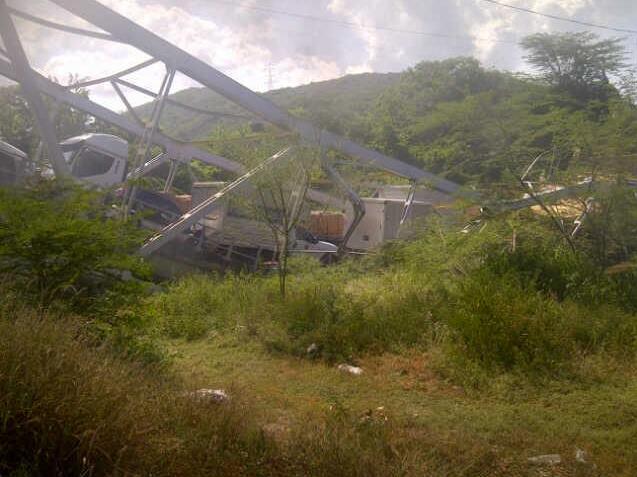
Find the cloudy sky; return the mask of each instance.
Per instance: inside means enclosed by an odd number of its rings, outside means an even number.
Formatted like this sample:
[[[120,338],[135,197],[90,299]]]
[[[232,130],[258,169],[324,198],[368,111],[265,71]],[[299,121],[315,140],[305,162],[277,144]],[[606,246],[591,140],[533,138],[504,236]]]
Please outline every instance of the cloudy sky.
[[[546,31],[580,31],[583,27],[497,6],[481,0],[99,0],[104,4],[156,33],[251,88],[260,91],[268,90],[270,70],[274,89],[334,78],[351,73],[400,71],[421,61],[463,55],[473,55],[489,67],[517,70],[526,68],[516,41],[530,33]],[[147,59],[143,53],[114,43],[92,40],[57,32],[15,19],[33,67],[64,82],[70,74],[85,78],[98,78],[126,68]],[[547,13],[620,28],[637,29],[637,0],[507,0],[506,3]],[[9,5],[51,20],[88,28],[85,23],[45,0],[8,0]],[[124,108],[108,86],[98,86],[91,90],[91,98],[114,109]],[[130,76],[139,84],[156,89],[161,78],[161,67],[155,66]],[[631,61],[636,63],[637,37],[628,35],[626,42],[631,51]],[[195,85],[189,78],[178,76],[173,90]],[[604,30],[594,30],[602,36],[620,36]],[[141,103],[146,98],[133,95],[133,103]]]

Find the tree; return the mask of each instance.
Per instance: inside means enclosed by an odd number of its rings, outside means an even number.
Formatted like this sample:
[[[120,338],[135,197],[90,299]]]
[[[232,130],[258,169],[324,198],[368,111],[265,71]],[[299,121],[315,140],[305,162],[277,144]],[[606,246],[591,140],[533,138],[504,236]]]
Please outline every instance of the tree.
[[[606,39],[600,40],[597,35],[589,32],[579,32],[577,33],[541,33],[528,36],[523,39],[520,44],[527,52],[525,58],[535,69],[539,71],[547,82],[560,90],[565,91],[582,100],[599,99],[605,99],[609,89],[610,77],[616,75],[624,69],[625,50],[619,38]]]
[[[275,255],[278,263],[278,271],[280,294],[284,299],[286,294],[286,283],[288,268],[289,249],[295,239],[295,232],[303,213],[303,206],[310,186],[312,162],[315,154],[304,149],[298,148],[293,153],[295,158],[285,158],[286,164],[277,164],[273,167],[266,170],[256,183],[256,190],[259,201],[256,210],[256,216],[265,223],[272,233],[275,241],[276,247]]]

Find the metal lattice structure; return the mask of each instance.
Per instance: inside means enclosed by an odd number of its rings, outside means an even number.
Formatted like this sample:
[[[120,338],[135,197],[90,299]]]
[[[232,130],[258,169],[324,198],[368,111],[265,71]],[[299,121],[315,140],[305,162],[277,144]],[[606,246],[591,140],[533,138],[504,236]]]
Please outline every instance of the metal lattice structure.
[[[0,0],[0,32],[7,51],[0,50],[0,74],[19,83],[33,114],[56,175],[64,176],[70,174],[59,147],[54,126],[42,98],[44,95],[113,125],[139,138],[140,143],[129,179],[139,177],[167,161],[171,163],[169,181],[174,177],[175,164],[198,160],[241,176],[229,186],[230,190],[243,183],[246,172],[248,177],[269,164],[272,158],[255,170],[247,171],[238,163],[173,139],[158,129],[164,106],[169,103],[204,114],[216,115],[220,114],[179,103],[169,97],[176,72],[182,74],[226,98],[251,114],[294,134],[305,142],[319,146],[324,150],[334,149],[369,166],[383,170],[415,182],[426,182],[428,186],[448,194],[467,195],[459,185],[428,172],[360,145],[348,139],[322,129],[281,109],[265,98],[233,80],[216,69],[94,0],[49,0],[73,15],[102,30],[101,32],[82,29],[52,22],[9,7],[5,0]],[[40,75],[29,64],[13,20],[16,16],[28,21],[76,35],[121,43],[135,48],[150,56],[149,60],[106,77],[85,82],[74,86],[84,87],[109,83],[127,108],[128,115],[116,113]],[[149,253],[159,248],[213,209],[221,196],[215,197],[167,227],[146,245],[142,251]],[[166,72],[159,92],[155,93],[122,78],[156,63],[163,64]],[[146,123],[139,117],[121,87],[148,95],[153,101],[151,119]],[[343,201],[312,189],[307,196],[313,200],[342,207]],[[155,158],[149,158],[152,146],[160,146],[164,152]],[[130,204],[134,198],[135,188],[129,187],[124,205]],[[250,116],[229,115],[246,118]]]

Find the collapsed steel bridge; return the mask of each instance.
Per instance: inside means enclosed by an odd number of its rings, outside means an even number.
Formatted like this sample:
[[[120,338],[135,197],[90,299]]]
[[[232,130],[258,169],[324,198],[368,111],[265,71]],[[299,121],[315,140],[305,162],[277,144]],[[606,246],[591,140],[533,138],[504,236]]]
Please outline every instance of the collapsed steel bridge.
[[[174,170],[177,164],[198,160],[239,176],[223,192],[242,186],[252,176],[272,164],[280,155],[275,156],[252,171],[246,171],[243,165],[171,138],[158,128],[165,104],[173,104],[203,114],[220,115],[178,102],[169,97],[175,75],[178,71],[267,122],[298,135],[302,141],[320,147],[323,151],[331,149],[352,157],[367,165],[407,179],[413,184],[421,183],[445,193],[458,196],[474,197],[454,183],[429,172],[362,146],[350,140],[318,127],[281,109],[265,98],[228,77],[221,72],[170,43],[162,38],[94,0],[49,0],[74,16],[82,19],[102,31],[87,30],[49,21],[9,6],[6,0],[0,0],[0,34],[7,51],[0,49],[0,74],[20,84],[25,98],[31,109],[55,174],[60,177],[69,176],[69,170],[63,156],[51,117],[42,97],[44,95],[117,127],[137,137],[139,142],[133,168],[133,178],[143,175],[164,163],[170,163],[169,181],[174,178]],[[39,74],[30,65],[14,22],[15,17],[75,35],[116,42],[133,47],[150,56],[149,60],[106,77],[88,81],[74,86],[84,87],[109,83],[127,108],[128,116],[110,110]],[[142,249],[142,254],[150,254],[163,246],[215,208],[223,196],[220,192],[168,226],[146,243]],[[122,78],[157,63],[164,64],[165,73],[159,92],[155,93]],[[149,96],[153,102],[150,121],[146,122],[139,117],[123,91],[122,86]],[[309,190],[308,199],[340,207],[344,205],[344,201],[315,190]],[[355,206],[356,197],[331,166],[325,163],[329,175]],[[149,158],[152,146],[160,146],[164,152],[155,158]],[[133,186],[128,194],[134,194]]]

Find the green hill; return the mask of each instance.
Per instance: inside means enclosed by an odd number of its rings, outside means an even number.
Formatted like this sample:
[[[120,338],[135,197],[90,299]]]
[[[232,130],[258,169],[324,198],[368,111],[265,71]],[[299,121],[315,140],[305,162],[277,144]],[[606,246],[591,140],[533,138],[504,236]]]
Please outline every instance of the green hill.
[[[280,107],[300,113],[307,111],[311,113],[326,110],[336,110],[345,117],[334,119],[348,122],[371,109],[379,95],[389,87],[397,83],[401,74],[369,74],[349,75],[335,80],[313,83],[294,88],[285,88],[271,91],[263,95]],[[238,124],[246,122],[246,120],[223,117],[216,118],[194,112],[168,104],[162,116],[162,128],[176,138],[189,141],[207,138],[213,129],[220,124]],[[258,119],[240,107],[230,102],[220,95],[205,88],[192,88],[173,94],[171,98],[181,103],[209,111],[225,114],[246,116],[258,121]],[[151,105],[147,104],[137,109],[142,116],[149,117]],[[327,122],[329,118],[320,118]]]
[[[458,182],[499,190],[504,185],[516,183],[515,178],[539,154],[550,151],[548,166],[552,173],[587,174],[600,167],[609,172],[619,169],[634,174],[632,162],[627,163],[625,158],[637,152],[637,113],[632,102],[611,85],[605,89],[603,97],[583,99],[536,79],[523,78],[508,72],[486,69],[472,58],[454,58],[435,62],[423,62],[399,74],[367,74],[346,76],[340,79],[269,92],[265,96],[281,107],[332,131],[342,134],[392,156],[440,174]],[[238,139],[232,127],[258,119],[212,118],[169,105],[163,118],[162,129],[183,140],[207,140],[214,133],[214,140],[204,144],[215,152],[242,161],[247,153],[240,146],[224,147],[223,138]],[[214,111],[232,114],[247,113],[213,92],[203,89],[190,89],[175,94],[173,98],[183,103]],[[272,140],[269,128],[262,136],[266,140]],[[149,113],[147,105],[139,109],[142,114]]]

